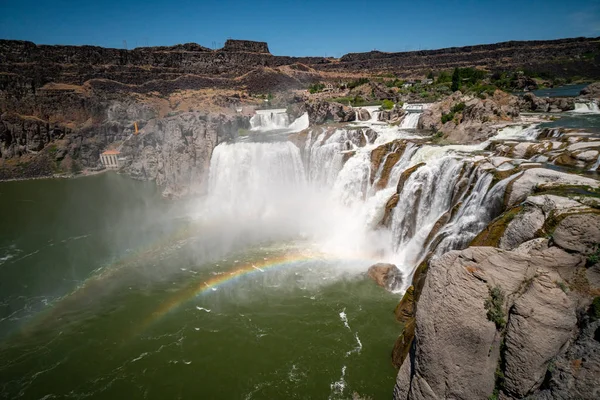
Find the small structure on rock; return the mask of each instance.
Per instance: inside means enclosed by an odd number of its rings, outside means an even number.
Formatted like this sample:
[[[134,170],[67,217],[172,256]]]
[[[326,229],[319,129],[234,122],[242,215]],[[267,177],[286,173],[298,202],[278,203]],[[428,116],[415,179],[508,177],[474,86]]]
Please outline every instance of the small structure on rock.
[[[119,167],[119,158],[120,152],[117,150],[106,150],[108,151],[104,151],[100,156],[100,158],[102,165],[106,168],[115,169]]]

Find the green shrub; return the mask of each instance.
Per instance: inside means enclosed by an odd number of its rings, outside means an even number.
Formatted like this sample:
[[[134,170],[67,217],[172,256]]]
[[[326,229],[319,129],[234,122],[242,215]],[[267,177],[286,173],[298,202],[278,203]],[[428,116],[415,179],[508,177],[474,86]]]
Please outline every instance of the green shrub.
[[[558,282],[555,282],[560,289],[565,293],[567,293],[569,289],[565,282],[561,281],[556,281]]]
[[[391,110],[394,106],[394,102],[386,99],[382,101],[382,105],[381,107],[385,110]]]
[[[455,68],[452,75],[452,80],[451,91],[454,92],[460,89],[460,75],[459,68]]]
[[[369,79],[367,78],[359,78],[359,79],[351,82],[346,86],[350,89],[353,89],[369,82]]]
[[[438,76],[436,83],[437,84],[441,84],[448,83],[452,82],[452,77],[449,73],[445,71],[441,71]]]
[[[441,121],[444,124],[449,121],[453,120],[455,115],[453,115],[455,114],[451,112],[447,114],[443,113],[442,112]]]
[[[502,329],[506,325],[505,317],[503,309],[504,298],[504,294],[500,286],[496,286],[489,290],[490,297],[484,301],[484,306],[487,311],[487,316],[488,320],[494,322],[498,330]]]
[[[317,93],[321,91],[325,88],[325,85],[322,83],[314,83],[316,84],[311,84],[308,89],[311,94]]]
[[[597,245],[594,253],[591,254],[587,257],[586,264],[587,267],[590,267],[600,262],[600,245]]]
[[[461,102],[456,104],[451,108],[451,112],[455,114],[455,113],[459,113],[463,111],[465,108],[465,103],[463,102]]]

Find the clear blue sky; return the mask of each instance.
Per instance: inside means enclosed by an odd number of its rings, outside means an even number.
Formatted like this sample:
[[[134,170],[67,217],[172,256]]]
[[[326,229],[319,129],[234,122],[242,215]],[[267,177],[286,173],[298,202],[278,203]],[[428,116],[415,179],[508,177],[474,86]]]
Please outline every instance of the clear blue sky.
[[[245,1],[220,0],[216,1],[114,0],[16,0],[0,0],[0,38],[27,40],[42,44],[87,44],[122,48],[125,39],[129,48],[147,45],[172,45],[178,43],[195,42],[208,47],[220,46],[228,38],[267,41],[273,55],[301,55],[340,56],[346,53],[374,50],[397,51],[437,48],[513,40],[547,39],[582,36],[600,36],[600,0],[556,1],[523,0],[401,1],[315,0]]]

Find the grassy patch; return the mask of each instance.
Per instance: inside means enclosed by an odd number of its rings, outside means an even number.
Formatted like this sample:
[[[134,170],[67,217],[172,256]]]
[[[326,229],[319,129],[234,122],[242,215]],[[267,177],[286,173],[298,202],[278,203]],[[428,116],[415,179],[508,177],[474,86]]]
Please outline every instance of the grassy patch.
[[[484,301],[484,306],[487,311],[486,315],[489,320],[495,323],[497,329],[501,330],[506,324],[505,316],[503,308],[504,298],[504,293],[500,286],[495,286],[489,290],[490,297]]]
[[[600,244],[596,244],[595,252],[591,254],[587,257],[586,264],[587,267],[590,267],[600,262]]]
[[[385,110],[391,110],[394,106],[394,102],[390,100],[383,100],[382,103],[381,107]]]

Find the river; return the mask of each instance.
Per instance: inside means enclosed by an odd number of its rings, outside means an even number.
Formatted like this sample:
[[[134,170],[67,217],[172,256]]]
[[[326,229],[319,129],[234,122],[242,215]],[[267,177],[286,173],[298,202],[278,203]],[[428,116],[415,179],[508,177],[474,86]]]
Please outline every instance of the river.
[[[219,228],[193,218],[194,203],[164,200],[155,185],[112,173],[68,180],[56,179],[0,183],[1,226],[0,231],[0,397],[14,399],[90,398],[97,399],[241,398],[252,399],[293,398],[349,398],[354,392],[374,398],[388,397],[396,375],[389,358],[390,348],[400,330],[391,313],[399,297],[378,287],[361,273],[339,273],[345,263],[364,270],[369,266],[362,261],[326,258],[301,240],[233,241],[229,247],[219,247]]]

